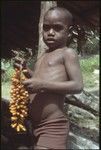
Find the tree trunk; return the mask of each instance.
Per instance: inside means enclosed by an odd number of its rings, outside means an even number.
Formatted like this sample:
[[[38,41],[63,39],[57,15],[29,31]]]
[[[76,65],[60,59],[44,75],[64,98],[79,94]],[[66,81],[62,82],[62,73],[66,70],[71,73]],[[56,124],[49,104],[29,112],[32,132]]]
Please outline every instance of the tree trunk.
[[[52,7],[53,7],[57,6],[57,2],[55,1],[42,1],[41,4],[41,11],[39,23],[39,38],[38,51],[38,59],[40,55],[41,57],[41,54],[45,52],[45,50],[47,47],[43,41],[42,33],[43,19],[45,12]]]

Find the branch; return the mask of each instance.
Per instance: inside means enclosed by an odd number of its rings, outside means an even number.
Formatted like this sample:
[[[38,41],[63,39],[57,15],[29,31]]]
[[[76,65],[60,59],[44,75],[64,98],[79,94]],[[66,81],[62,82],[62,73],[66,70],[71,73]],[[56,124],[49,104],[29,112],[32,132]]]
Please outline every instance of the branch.
[[[71,96],[65,97],[65,103],[66,103],[76,106],[85,110],[95,115],[95,116],[99,116],[99,115],[98,111],[95,110],[86,104],[82,103],[81,100],[76,97],[77,96],[72,95]]]

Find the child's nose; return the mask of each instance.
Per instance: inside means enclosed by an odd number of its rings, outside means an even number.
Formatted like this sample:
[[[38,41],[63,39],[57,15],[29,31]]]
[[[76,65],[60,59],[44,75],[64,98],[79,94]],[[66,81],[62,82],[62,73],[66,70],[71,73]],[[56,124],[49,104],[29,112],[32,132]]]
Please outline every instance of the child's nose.
[[[55,34],[54,29],[51,28],[49,31],[49,34],[54,35]]]

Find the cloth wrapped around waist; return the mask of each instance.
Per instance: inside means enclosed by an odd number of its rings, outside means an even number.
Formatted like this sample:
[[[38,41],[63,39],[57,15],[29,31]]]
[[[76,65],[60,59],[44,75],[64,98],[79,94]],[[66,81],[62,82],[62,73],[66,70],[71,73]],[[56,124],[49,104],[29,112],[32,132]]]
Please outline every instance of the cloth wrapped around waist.
[[[48,136],[46,135],[51,136],[55,136],[53,137],[57,136],[55,137],[60,136],[67,134],[69,129],[69,122],[65,117],[61,117],[63,118],[54,119],[44,122],[43,122],[39,124],[35,127],[33,133],[34,131],[34,136],[38,137],[38,136],[42,135],[43,136]]]

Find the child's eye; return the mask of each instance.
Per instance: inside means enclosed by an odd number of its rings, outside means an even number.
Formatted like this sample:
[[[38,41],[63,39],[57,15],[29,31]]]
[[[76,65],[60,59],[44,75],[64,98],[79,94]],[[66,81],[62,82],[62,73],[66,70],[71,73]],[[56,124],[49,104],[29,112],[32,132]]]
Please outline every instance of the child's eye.
[[[52,26],[44,24],[43,26],[43,30],[46,31],[50,31],[48,30],[52,29],[57,32],[61,31],[62,29],[63,31],[63,26],[61,25],[50,25]]]
[[[60,31],[64,28],[60,25],[55,25],[54,28],[55,31]]]
[[[50,30],[50,26],[48,25],[43,25],[43,30],[46,31]]]

